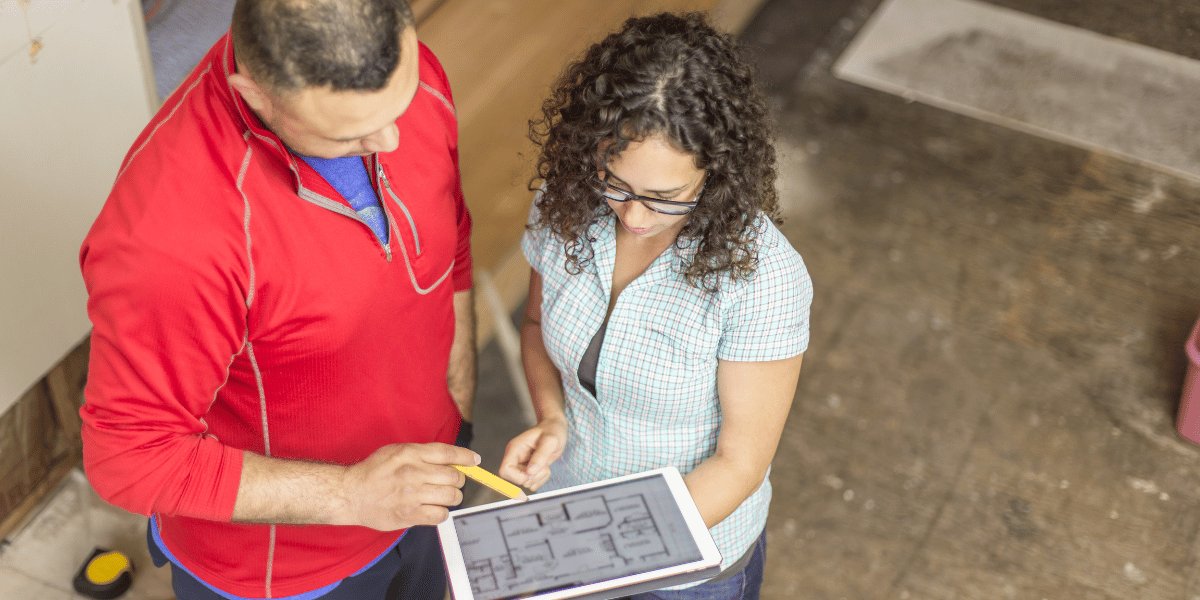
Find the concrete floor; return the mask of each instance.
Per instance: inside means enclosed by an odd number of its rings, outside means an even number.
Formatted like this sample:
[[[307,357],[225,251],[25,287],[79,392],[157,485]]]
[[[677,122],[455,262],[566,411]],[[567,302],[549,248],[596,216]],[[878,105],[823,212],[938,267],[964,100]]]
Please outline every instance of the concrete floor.
[[[1182,346],[1200,310],[1200,183],[914,103],[836,79],[829,68],[879,2],[772,0],[742,37],[757,48],[778,115],[788,218],[783,230],[805,259],[814,279],[812,341],[772,476],[774,487],[764,599],[1035,599],[1200,598],[1200,449],[1175,433],[1173,423],[1186,362]],[[1194,3],[1051,0],[1006,0],[996,4],[1197,59],[1200,10]]]
[[[829,68],[880,2],[876,0],[771,0],[741,37],[754,48],[778,119],[782,193],[787,217],[783,230],[805,259],[815,282],[811,345],[775,464],[764,599],[1200,599],[1200,449],[1175,433],[1173,422],[1186,362],[1182,345],[1200,310],[1200,183],[905,100],[839,80]],[[1198,59],[1199,7],[1161,1],[1137,6],[1105,0],[1005,0],[998,5]],[[479,429],[486,431],[491,402],[504,403],[503,375],[481,381]],[[502,451],[502,442],[479,441],[486,457]]]
[[[169,569],[157,569],[153,567],[146,544],[146,518],[118,509],[100,500],[88,484],[81,469],[76,469],[23,528],[0,544],[0,600],[88,600],[87,596],[75,593],[71,581],[93,549],[119,550],[127,555],[134,565],[133,586],[120,597],[124,600],[168,600],[173,598]]]
[[[1183,343],[1200,310],[1200,183],[904,100],[834,78],[829,68],[880,0],[770,0],[742,37],[754,47],[778,118],[786,234],[807,261],[815,286],[811,345],[774,467],[767,568],[762,597],[767,600],[1150,599],[1200,600],[1200,449],[1174,433],[1173,423],[1185,366]],[[1004,6],[1193,58],[1199,58],[1200,4],[1171,1],[993,0]],[[494,342],[482,354],[474,447],[494,469],[509,436],[521,430],[520,412],[501,356]],[[489,501],[490,493],[469,482],[471,503]],[[70,595],[47,587],[46,598]]]

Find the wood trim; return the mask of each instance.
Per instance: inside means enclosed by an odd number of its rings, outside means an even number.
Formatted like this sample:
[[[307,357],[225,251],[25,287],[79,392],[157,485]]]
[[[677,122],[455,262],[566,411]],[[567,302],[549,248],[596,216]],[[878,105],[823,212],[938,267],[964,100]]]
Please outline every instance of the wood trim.
[[[70,449],[75,452],[82,447],[81,434],[81,428],[82,424],[78,413],[79,407],[72,397],[72,386],[69,385],[64,361],[55,366],[46,377],[47,393],[65,439]]]
[[[70,473],[73,468],[81,462],[83,456],[79,450],[75,450],[57,460],[49,470],[45,478],[38,482],[24,499],[7,515],[0,522],[0,539],[6,538],[9,534],[20,529],[41,505]]]
[[[478,270],[489,277],[509,315],[525,300],[528,291],[530,268],[522,253],[519,244],[510,250],[494,271]],[[481,293],[476,293],[477,337],[478,347],[482,349],[495,336],[497,315]]]

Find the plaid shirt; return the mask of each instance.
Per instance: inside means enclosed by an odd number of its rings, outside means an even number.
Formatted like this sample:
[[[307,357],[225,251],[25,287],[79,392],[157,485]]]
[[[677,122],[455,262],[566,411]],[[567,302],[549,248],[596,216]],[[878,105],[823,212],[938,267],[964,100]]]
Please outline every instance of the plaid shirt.
[[[695,249],[670,247],[622,291],[612,312],[597,366],[595,398],[581,386],[577,374],[581,357],[603,321],[610,296],[615,255],[615,218],[607,212],[590,227],[588,237],[595,256],[577,276],[566,271],[564,244],[547,231],[527,230],[521,242],[524,255],[542,278],[542,328],[545,347],[562,376],[569,426],[569,440],[544,489],[551,490],[671,465],[686,474],[715,452],[722,418],[717,391],[717,361],[769,361],[795,356],[807,348],[812,285],[802,259],[768,218],[758,219],[758,269],[749,281],[733,282],[726,277],[719,292],[709,293],[689,285],[677,271],[680,258]],[[766,477],[760,487],[711,532],[723,556],[723,569],[741,557],[764,529],[772,490]]]

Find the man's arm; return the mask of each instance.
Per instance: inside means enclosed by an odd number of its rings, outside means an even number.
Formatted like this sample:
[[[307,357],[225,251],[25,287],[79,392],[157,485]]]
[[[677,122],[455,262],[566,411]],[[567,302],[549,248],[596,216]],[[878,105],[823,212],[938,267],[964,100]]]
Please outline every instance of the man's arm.
[[[232,520],[238,522],[300,524],[357,525],[388,531],[419,525],[436,525],[447,517],[449,508],[462,502],[461,488],[466,478],[449,464],[477,465],[480,457],[469,450],[445,444],[396,444],[383,447],[361,462],[352,466],[279,459],[244,451],[242,472]]]
[[[461,414],[464,421],[471,422],[477,375],[476,322],[474,303],[474,293],[471,288],[454,293],[455,330],[446,377],[449,391]]]

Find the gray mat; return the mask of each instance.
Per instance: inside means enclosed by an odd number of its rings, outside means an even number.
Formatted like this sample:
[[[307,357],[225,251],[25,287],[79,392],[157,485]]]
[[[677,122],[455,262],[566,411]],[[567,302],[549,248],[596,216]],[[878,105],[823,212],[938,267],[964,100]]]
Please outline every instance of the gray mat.
[[[146,26],[150,52],[160,99],[165,99],[192,70],[216,40],[226,33],[230,26],[234,0],[143,0],[143,8],[147,18]]]
[[[971,0],[886,0],[835,64],[837,77],[938,107],[1090,149],[1110,153],[1200,180],[1200,113],[1195,107],[1200,94],[1200,62],[1102,35]]]

